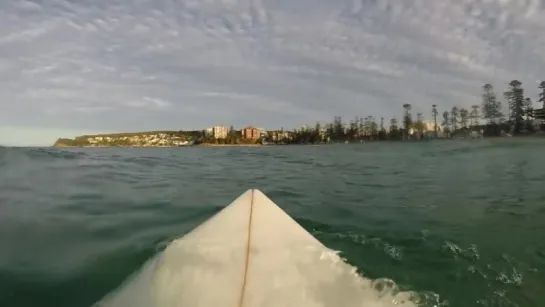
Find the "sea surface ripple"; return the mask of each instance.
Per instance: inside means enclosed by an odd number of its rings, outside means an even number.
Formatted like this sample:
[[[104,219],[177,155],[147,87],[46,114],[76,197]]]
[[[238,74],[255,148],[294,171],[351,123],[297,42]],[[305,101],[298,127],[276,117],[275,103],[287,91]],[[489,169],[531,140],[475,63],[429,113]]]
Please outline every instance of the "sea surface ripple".
[[[545,144],[544,140],[530,138],[508,139],[309,146],[287,146],[252,148],[21,148],[0,147],[0,306],[19,307],[61,307],[90,306],[117,287],[172,240],[186,233],[251,187],[260,189],[328,247],[336,250],[364,276],[381,282],[380,287],[393,281],[402,291],[415,291],[422,306],[545,306]]]

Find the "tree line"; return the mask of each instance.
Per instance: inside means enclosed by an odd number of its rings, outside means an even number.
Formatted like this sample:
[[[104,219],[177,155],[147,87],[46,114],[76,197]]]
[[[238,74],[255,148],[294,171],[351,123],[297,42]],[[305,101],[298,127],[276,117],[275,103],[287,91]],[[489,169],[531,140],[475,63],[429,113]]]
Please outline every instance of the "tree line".
[[[390,119],[388,130],[385,126],[385,119],[381,117],[378,123],[373,116],[357,117],[346,124],[340,116],[335,116],[334,121],[323,126],[318,122],[314,128],[307,128],[293,131],[289,140],[283,141],[289,143],[353,142],[372,140],[421,140],[433,138],[437,138],[441,129],[443,137],[449,138],[458,137],[466,137],[472,134],[482,136],[499,136],[506,133],[517,135],[529,134],[537,131],[533,120],[537,118],[544,119],[545,101],[545,80],[538,85],[539,91],[537,102],[541,104],[541,109],[536,110],[530,97],[525,97],[522,83],[517,80],[512,80],[503,95],[507,103],[507,114],[504,114],[502,102],[498,99],[492,84],[486,84],[482,87],[481,104],[473,104],[470,109],[456,106],[442,112],[442,120],[438,122],[439,111],[436,104],[431,105],[432,126],[425,122],[423,113],[417,113],[413,119],[411,104],[404,104],[402,121],[400,124],[395,116]],[[275,143],[275,139],[271,137],[268,141]],[[537,130],[545,130],[542,124]]]

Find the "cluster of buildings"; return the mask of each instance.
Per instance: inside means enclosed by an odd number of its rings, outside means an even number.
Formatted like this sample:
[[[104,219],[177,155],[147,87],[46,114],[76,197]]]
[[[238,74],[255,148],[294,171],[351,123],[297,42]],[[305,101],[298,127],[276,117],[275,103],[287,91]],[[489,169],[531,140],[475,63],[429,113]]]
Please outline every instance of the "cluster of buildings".
[[[225,139],[229,138],[231,133],[235,133],[237,137],[248,140],[256,140],[268,138],[274,141],[279,141],[288,140],[293,137],[291,131],[268,131],[264,129],[251,126],[244,127],[238,131],[231,131],[235,128],[224,126],[214,126],[207,129],[205,129],[205,133],[215,139]]]
[[[93,136],[85,137],[84,141],[86,141],[91,147],[96,146],[102,146],[114,143],[117,144],[121,144],[129,146],[156,147],[157,146],[182,146],[191,144],[189,141],[183,138],[178,136],[174,136],[164,133],[153,133],[149,134],[128,136],[124,135],[116,136]]]
[[[294,132],[290,131],[267,131],[264,129],[249,126],[235,132],[236,137],[249,140],[265,140],[276,142],[288,141],[294,139]],[[408,134],[412,139],[422,139],[443,138],[450,137],[447,129],[446,131],[439,121],[437,123],[432,120],[426,120],[421,122],[422,126],[417,129],[413,127],[409,129]],[[215,126],[205,130],[208,135],[215,139],[227,139],[231,134],[232,127],[222,126]],[[326,132],[326,126],[320,126],[319,136],[325,141],[329,141],[329,137]],[[374,133],[367,128],[363,128],[363,130],[358,132],[358,137],[365,137]],[[539,130],[543,122],[542,118],[531,121],[535,130]],[[471,131],[469,137],[475,138],[482,137],[483,131]],[[301,132],[314,130],[305,124],[301,128],[293,131]],[[350,127],[346,122],[344,125],[344,133],[349,133]],[[540,109],[538,115],[545,118],[545,112]]]
[[[244,139],[255,140],[262,138],[268,135],[268,132],[265,130],[260,128],[256,128],[252,126],[248,126],[240,130],[240,133],[236,132],[238,136]],[[232,131],[233,127],[221,126],[215,126],[205,130],[206,134],[210,135],[215,139],[227,139]]]
[[[250,126],[243,128],[237,131],[231,131],[235,128],[224,126],[215,126],[205,129],[205,134],[214,139],[228,139],[233,132],[238,137],[249,140],[267,139],[275,142],[278,141],[284,141],[293,139],[294,135],[294,131],[285,131],[281,130],[271,131],[267,131],[263,129]],[[432,121],[424,121],[424,137],[430,137],[435,135],[435,123]],[[321,126],[319,133],[323,140],[327,140],[328,139],[326,126]],[[295,131],[302,132],[313,130],[314,129],[304,124],[300,129],[296,129]],[[441,127],[438,123],[437,130],[438,137],[443,137],[443,132]],[[360,131],[358,136],[364,136],[370,133],[370,131]],[[409,132],[410,135],[416,135],[417,131],[412,127]],[[345,123],[344,132],[348,133],[350,129],[348,124]]]

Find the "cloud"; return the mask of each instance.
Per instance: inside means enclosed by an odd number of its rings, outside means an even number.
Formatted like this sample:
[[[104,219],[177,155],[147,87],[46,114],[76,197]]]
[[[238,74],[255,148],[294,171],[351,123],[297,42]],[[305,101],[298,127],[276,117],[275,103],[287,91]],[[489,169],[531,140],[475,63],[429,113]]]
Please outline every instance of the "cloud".
[[[133,101],[129,101],[125,103],[123,103],[124,106],[129,107],[139,108],[152,109],[160,109],[160,110],[168,108],[173,105],[172,104],[172,103],[168,101],[158,98],[146,97],[142,97],[142,99],[141,100]]]
[[[329,120],[336,115],[351,118],[356,115],[382,117],[401,116],[403,103],[412,103],[414,111],[430,116],[430,106],[435,103],[442,109],[449,109],[454,105],[466,107],[479,102],[480,88],[485,83],[492,83],[500,94],[512,79],[523,81],[527,96],[536,99],[537,91],[536,80],[545,79],[545,35],[544,5],[542,1],[488,0],[441,1],[421,0],[261,0],[159,1],[145,0],[134,3],[119,0],[75,1],[60,0],[42,1],[21,0],[0,2],[0,126],[39,127],[58,129],[121,131],[125,130],[202,128],[219,123],[241,126],[251,124],[267,127],[296,127],[302,124]]]

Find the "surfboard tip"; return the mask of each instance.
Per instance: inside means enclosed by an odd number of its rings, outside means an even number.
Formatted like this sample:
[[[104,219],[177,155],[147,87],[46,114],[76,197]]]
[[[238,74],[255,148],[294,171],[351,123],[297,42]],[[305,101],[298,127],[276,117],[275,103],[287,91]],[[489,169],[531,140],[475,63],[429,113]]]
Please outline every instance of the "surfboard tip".
[[[250,188],[243,193],[243,194],[248,193],[256,193],[265,194],[262,191],[256,188]]]

